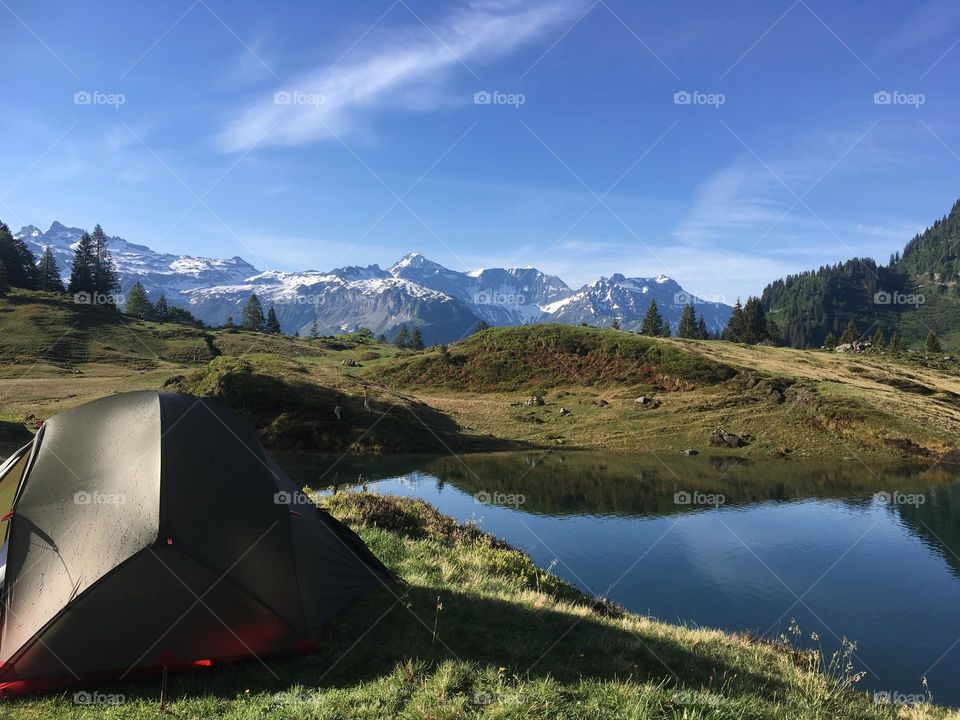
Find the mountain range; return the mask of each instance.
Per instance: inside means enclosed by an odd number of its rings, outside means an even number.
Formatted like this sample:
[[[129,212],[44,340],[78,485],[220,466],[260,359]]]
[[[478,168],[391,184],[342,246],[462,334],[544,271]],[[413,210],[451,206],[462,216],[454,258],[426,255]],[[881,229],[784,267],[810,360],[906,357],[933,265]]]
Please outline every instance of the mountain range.
[[[482,321],[495,326],[548,322],[610,326],[616,321],[626,330],[638,330],[652,298],[656,300],[662,316],[676,329],[683,307],[692,301],[711,332],[719,333],[725,326],[733,309],[721,303],[701,301],[669,277],[629,278],[617,273],[575,290],[559,278],[532,268],[490,268],[464,272],[451,270],[417,253],[410,253],[385,270],[378,265],[341,267],[325,272],[309,270],[299,272],[261,271],[239,257],[220,259],[161,253],[118,237],[109,237],[107,243],[120,275],[122,294],[139,281],[154,301],[163,293],[169,304],[182,307],[207,324],[222,325],[231,315],[237,322],[248,297],[255,292],[265,307],[274,306],[283,332],[306,334],[316,320],[318,332],[325,335],[353,331],[365,327],[391,338],[403,325],[414,323],[420,327],[426,343],[450,342],[469,334]],[[46,232],[30,224],[17,233],[37,256],[49,245],[64,277],[68,277],[74,248],[84,230],[54,222]]]

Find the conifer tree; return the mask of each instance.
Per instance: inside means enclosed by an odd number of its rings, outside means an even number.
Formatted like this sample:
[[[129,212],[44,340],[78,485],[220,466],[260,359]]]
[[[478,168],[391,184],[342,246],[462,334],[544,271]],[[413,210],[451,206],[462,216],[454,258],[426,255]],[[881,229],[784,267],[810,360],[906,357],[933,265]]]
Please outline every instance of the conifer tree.
[[[232,315],[228,316],[223,326],[225,330],[226,329],[231,330],[235,328],[234,320]]]
[[[410,338],[410,334],[406,325],[403,325],[396,334],[394,338],[394,345],[399,348],[406,348],[409,346]]]
[[[6,295],[9,290],[9,285],[7,279],[6,268],[4,263],[2,259],[0,259],[0,297]]]
[[[262,305],[254,292],[248,300],[243,309],[242,314],[242,325],[243,329],[251,331],[260,332],[264,330],[266,322],[264,315]]]
[[[895,354],[899,354],[905,352],[905,347],[902,341],[898,335],[895,332],[891,337],[888,343],[888,347],[890,351]]]
[[[689,303],[684,308],[680,318],[677,332],[677,336],[681,338],[694,339],[697,335],[697,321],[695,309],[693,303]]]
[[[424,343],[421,330],[417,325],[412,332],[410,342],[410,347],[415,350],[424,350]]]
[[[886,346],[886,342],[882,328],[878,328],[874,334],[871,339],[871,344],[873,349],[880,351],[884,350]]]
[[[621,327],[620,323],[619,318],[614,318],[611,324],[611,328],[615,330],[619,330]]]
[[[840,339],[840,344],[847,344],[852,343],[860,339],[860,333],[852,319],[850,319]]]
[[[316,317],[314,317],[311,323],[310,330],[310,338],[317,338],[319,335],[318,323]]]
[[[94,292],[93,276],[94,272],[94,263],[93,242],[91,236],[84,231],[77,244],[72,262],[68,290],[72,294],[84,293],[89,295]]]
[[[36,289],[48,292],[56,292],[61,293],[65,292],[65,288],[59,272],[56,260],[51,248],[48,244],[44,249],[36,270]]]
[[[170,310],[164,293],[162,291],[154,308],[154,315],[157,322],[166,322],[169,318]]]
[[[702,315],[697,319],[696,334],[696,338],[700,340],[706,340],[710,339],[710,335],[708,331],[704,317]]]
[[[942,347],[936,334],[931,330],[928,334],[925,343],[925,350],[930,353],[942,353]]]
[[[101,226],[97,223],[91,236],[93,255],[92,276],[93,292],[104,299],[118,292],[120,288],[119,278],[110,253],[106,246],[107,238]]]
[[[282,331],[274,308],[271,304],[268,312],[265,325],[266,332],[272,334],[278,334]]]
[[[0,221],[0,258],[3,262],[6,269],[7,283],[12,287],[31,289],[35,287],[36,258],[21,238],[14,238],[7,225]]]
[[[154,317],[154,309],[142,284],[138,280],[130,289],[126,296],[125,311],[127,315],[142,319],[150,319]]]
[[[823,344],[826,349],[831,350],[835,349],[838,343],[837,339],[833,332],[829,332],[826,337]]]
[[[664,320],[661,326],[660,337],[668,338],[672,336],[672,331],[670,321]]]
[[[663,320],[661,316],[655,298],[651,300],[643,320],[640,332],[644,335],[655,337],[660,336],[662,332]]]

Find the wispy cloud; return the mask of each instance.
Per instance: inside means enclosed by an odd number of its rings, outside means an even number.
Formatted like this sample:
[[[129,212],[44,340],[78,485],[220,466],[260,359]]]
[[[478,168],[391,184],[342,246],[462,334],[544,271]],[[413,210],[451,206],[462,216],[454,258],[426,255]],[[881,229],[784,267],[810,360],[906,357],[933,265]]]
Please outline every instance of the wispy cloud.
[[[375,45],[358,59],[346,58],[331,66],[316,68],[291,79],[240,109],[215,137],[217,146],[226,152],[242,151],[255,142],[293,146],[330,138],[332,133],[345,134],[369,116],[388,111],[426,111],[449,101],[442,87],[452,71],[473,72],[470,63],[491,61],[542,35],[574,14],[581,0],[557,0],[553,2],[519,2],[508,0],[484,0],[473,2],[428,28],[401,3],[391,13],[408,13],[410,22],[401,28],[369,38],[363,44]]]

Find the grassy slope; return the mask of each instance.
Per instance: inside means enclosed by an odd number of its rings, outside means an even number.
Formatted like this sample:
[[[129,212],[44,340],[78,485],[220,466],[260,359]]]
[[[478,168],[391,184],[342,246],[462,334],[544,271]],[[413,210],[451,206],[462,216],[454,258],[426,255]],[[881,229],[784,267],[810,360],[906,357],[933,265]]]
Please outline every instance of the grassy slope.
[[[960,423],[960,377],[956,360],[924,361],[919,356],[907,361],[873,355],[863,356],[737,345],[729,343],[647,339],[626,332],[559,326],[490,329],[450,348],[447,357],[435,350],[415,357],[396,359],[373,371],[378,379],[394,387],[403,387],[473,431],[511,437],[534,444],[564,444],[624,450],[678,451],[685,448],[703,449],[712,430],[718,426],[751,438],[751,446],[732,453],[830,456],[934,458],[956,446]],[[533,393],[543,393],[547,404],[529,408],[521,401]],[[633,401],[640,395],[654,396],[660,407],[643,406]]]
[[[123,694],[125,703],[114,707],[72,705],[72,696],[18,699],[5,703],[5,717],[26,720],[69,718],[384,718],[705,718],[823,719],[940,718],[947,713],[929,705],[909,709],[878,705],[813,669],[820,661],[785,645],[775,646],[720,632],[678,627],[627,614],[593,600],[553,576],[538,570],[525,555],[474,529],[460,526],[419,501],[368,495],[340,495],[326,501],[332,512],[352,525],[377,554],[409,583],[377,590],[337,619],[318,653],[300,657],[268,660],[269,672],[256,662],[170,677],[168,713],[159,712],[159,682],[149,681],[97,687],[98,692]]]
[[[564,326],[534,326],[490,329],[449,348],[449,353],[404,351],[354,336],[313,340],[142,322],[115,316],[107,323],[97,311],[50,294],[17,292],[0,301],[0,421],[30,421],[116,391],[160,387],[172,377],[181,377],[172,387],[220,398],[252,417],[266,442],[274,446],[340,450],[465,450],[566,445],[632,451],[677,452],[685,448],[706,449],[709,435],[718,426],[752,438],[750,447],[723,451],[729,454],[931,459],[956,446],[960,435],[960,378],[955,360],[925,361],[915,353],[909,360],[734,345],[729,343],[650,339],[620,331]],[[545,395],[544,407],[524,407],[523,398],[535,393]],[[338,396],[343,398],[344,420],[336,423],[332,410]],[[641,394],[657,398],[658,408],[633,402]],[[373,413],[363,411],[363,395],[369,396]],[[355,367],[340,364],[348,358],[359,364]]]

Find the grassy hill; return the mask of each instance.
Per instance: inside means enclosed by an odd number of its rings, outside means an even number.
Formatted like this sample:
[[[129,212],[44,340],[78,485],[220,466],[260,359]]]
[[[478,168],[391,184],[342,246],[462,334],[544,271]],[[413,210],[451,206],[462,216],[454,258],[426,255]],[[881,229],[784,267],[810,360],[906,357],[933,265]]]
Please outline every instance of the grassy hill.
[[[167,387],[219,399],[251,418],[267,445],[280,448],[331,451],[455,451],[564,446],[675,454],[686,449],[744,457],[761,455],[905,459],[933,462],[943,453],[957,448],[960,434],[960,377],[956,360],[946,356],[841,355],[833,353],[738,345],[726,342],[653,339],[613,329],[546,325],[488,329],[448,348],[405,351],[360,335],[308,339],[139,321],[77,304],[62,296],[19,291],[0,301],[0,421],[28,423],[88,400],[124,390]],[[745,438],[745,448],[710,448],[709,437],[718,426]],[[543,405],[525,403],[533,394],[543,397]],[[332,412],[340,399],[342,421]]]
[[[877,720],[946,718],[947,711],[925,704],[910,708],[877,704],[866,694],[850,690],[852,677],[841,656],[833,667],[816,654],[794,649],[792,636],[777,643],[759,643],[748,636],[670,625],[631,614],[584,594],[536,566],[525,555],[471,526],[461,526],[420,501],[363,494],[339,494],[324,501],[332,513],[352,526],[379,557],[405,580],[368,595],[336,620],[316,652],[300,657],[267,659],[268,673],[258,661],[169,676],[166,709],[159,706],[158,680],[98,686],[98,692],[123,695],[123,703],[115,706],[74,705],[71,694],[5,700],[3,715],[14,720],[113,718],[381,718],[626,718],[780,720]]]

